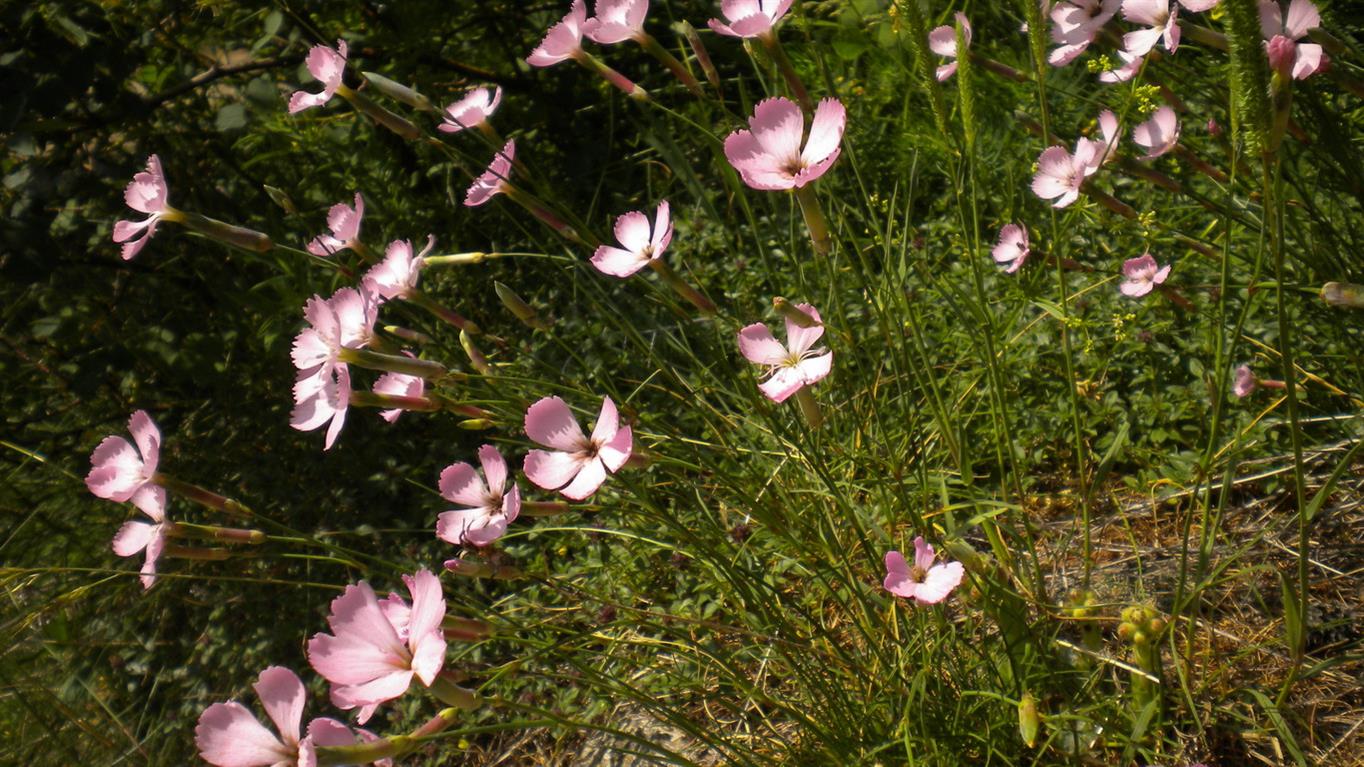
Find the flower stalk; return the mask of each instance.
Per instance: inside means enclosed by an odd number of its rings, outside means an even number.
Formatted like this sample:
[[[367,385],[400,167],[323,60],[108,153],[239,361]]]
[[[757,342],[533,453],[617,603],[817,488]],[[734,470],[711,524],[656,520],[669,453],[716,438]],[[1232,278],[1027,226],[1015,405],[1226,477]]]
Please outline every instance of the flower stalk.
[[[813,104],[804,85],[781,44],[779,39],[773,31],[759,36],[763,45],[785,80],[790,91],[805,113],[809,114],[813,112]]]
[[[690,285],[665,262],[661,259],[653,259],[648,263],[654,272],[676,293],[689,302],[703,314],[709,316],[716,314],[716,305]]]
[[[810,387],[803,387],[796,392],[795,396],[803,417],[811,429],[817,429],[821,427],[824,421],[823,413]]]
[[[258,253],[267,252],[275,246],[268,235],[248,228],[236,226],[200,214],[176,210],[173,215],[169,214],[163,216],[164,220],[176,221],[192,231],[231,246]]]
[[[828,223],[814,189],[813,185],[808,184],[795,189],[795,195],[798,202],[815,251],[818,255],[825,256],[832,251],[832,243]]]
[[[447,372],[446,367],[437,362],[400,355],[385,354],[365,349],[358,349],[344,347],[339,350],[337,359],[348,364],[353,364],[363,368],[410,375],[429,380],[443,377]]]

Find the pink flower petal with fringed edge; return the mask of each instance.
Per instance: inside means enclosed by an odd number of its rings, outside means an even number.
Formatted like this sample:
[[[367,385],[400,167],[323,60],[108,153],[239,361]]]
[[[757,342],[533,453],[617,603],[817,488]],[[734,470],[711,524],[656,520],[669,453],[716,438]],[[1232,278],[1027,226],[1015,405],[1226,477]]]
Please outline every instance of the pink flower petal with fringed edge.
[[[529,64],[538,67],[545,67],[553,65],[572,57],[581,50],[581,43],[586,15],[584,0],[574,0],[569,13],[562,20],[551,27],[540,44],[525,61]]]
[[[493,197],[504,192],[509,182],[515,154],[515,139],[507,140],[502,150],[493,157],[487,170],[472,183],[467,192],[464,205],[468,207],[476,207],[484,204]]]
[[[438,130],[449,133],[456,133],[466,129],[476,128],[486,123],[499,106],[502,96],[502,88],[498,86],[492,91],[485,87],[475,88],[466,93],[460,100],[452,103],[445,108]]]

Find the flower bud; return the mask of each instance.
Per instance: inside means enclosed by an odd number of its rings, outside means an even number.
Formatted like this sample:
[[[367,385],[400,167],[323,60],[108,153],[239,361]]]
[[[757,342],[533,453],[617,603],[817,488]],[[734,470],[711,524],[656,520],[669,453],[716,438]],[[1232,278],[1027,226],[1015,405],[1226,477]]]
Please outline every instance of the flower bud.
[[[494,281],[495,292],[506,308],[524,324],[533,329],[547,329],[551,324],[537,314],[534,309],[510,288],[500,281]]]
[[[1339,307],[1364,309],[1364,285],[1341,282],[1328,282],[1321,288],[1321,298],[1329,305]]]
[[[1275,35],[1267,44],[1268,57],[1271,69],[1286,80],[1291,78],[1292,71],[1296,56],[1296,43],[1291,39],[1283,35]]]
[[[1020,734],[1025,744],[1030,748],[1035,746],[1040,724],[1040,718],[1037,708],[1035,697],[1029,692],[1025,692],[1018,706],[1018,717]]]
[[[246,250],[263,253],[274,248],[272,241],[266,234],[253,230],[233,225],[194,213],[182,212],[180,222],[188,229],[220,242]]]
[[[807,329],[823,325],[820,321],[803,311],[783,297],[778,296],[773,298],[773,306],[783,317],[799,327]]]
[[[491,420],[482,418],[470,419],[463,420],[458,423],[458,428],[468,431],[481,431],[493,428],[494,424]]]
[[[478,372],[484,375],[491,375],[493,371],[486,358],[473,342],[472,338],[466,330],[461,330],[459,336],[460,343],[469,358],[472,365]]]
[[[388,97],[422,111],[433,112],[437,111],[428,99],[413,89],[373,72],[362,72],[362,76],[378,91]]]
[[[1117,631],[1119,638],[1126,640],[1130,638],[1136,630],[1136,628],[1131,622],[1122,622]]]
[[[264,189],[271,200],[281,207],[287,214],[294,215],[298,213],[298,209],[287,193],[281,189],[270,185],[263,185]]]

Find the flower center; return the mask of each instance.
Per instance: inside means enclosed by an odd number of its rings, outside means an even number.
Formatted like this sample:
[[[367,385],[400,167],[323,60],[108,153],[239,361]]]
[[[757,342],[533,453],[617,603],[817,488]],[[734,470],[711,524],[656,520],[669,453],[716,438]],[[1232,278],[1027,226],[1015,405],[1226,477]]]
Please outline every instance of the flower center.
[[[921,583],[925,580],[927,573],[925,569],[915,564],[910,570],[910,579],[916,583]]]

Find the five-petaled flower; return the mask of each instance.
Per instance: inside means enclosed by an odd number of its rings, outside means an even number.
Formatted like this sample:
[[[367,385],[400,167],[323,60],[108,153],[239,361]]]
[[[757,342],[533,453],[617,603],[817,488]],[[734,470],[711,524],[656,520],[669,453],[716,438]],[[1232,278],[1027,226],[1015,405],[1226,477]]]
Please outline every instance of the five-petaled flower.
[[[1271,59],[1271,66],[1277,70],[1291,74],[1293,79],[1304,79],[1321,70],[1329,60],[1320,44],[1299,41],[1312,29],[1320,26],[1320,14],[1311,0],[1292,0],[1284,17],[1277,0],[1261,0],[1259,11],[1262,30]]]
[[[141,570],[141,583],[149,589],[155,581],[156,564],[166,541],[166,492],[156,482],[161,436],[159,430],[144,410],[138,410],[130,418],[128,428],[136,443],[136,448],[121,436],[106,436],[91,455],[92,468],[85,480],[89,490],[98,497],[118,502],[131,502],[151,519],[151,523],[140,520],[126,521],[112,541],[112,549],[118,556],[129,557],[145,550],[145,560]]]
[[[956,27],[947,25],[936,27],[930,32],[928,41],[930,49],[938,55],[952,60],[948,63],[938,66],[936,70],[936,79],[943,82],[956,72],[959,53],[957,49],[957,36]],[[964,42],[968,48],[971,42],[972,30],[970,23],[964,13],[957,12],[954,19],[961,28]]]
[[[831,98],[822,99],[816,108],[803,149],[801,145],[805,118],[797,104],[783,97],[773,97],[760,102],[749,122],[751,130],[738,130],[727,136],[724,146],[726,157],[748,186],[762,190],[780,190],[804,187],[825,173],[840,155],[840,145],[846,124],[846,110],[838,100]]]
[[[515,139],[507,140],[502,150],[495,154],[488,168],[469,186],[464,204],[469,207],[476,207],[484,204],[493,197],[506,191],[511,187],[509,181],[515,154]]]
[[[964,566],[959,562],[947,562],[935,564],[935,550],[920,536],[915,539],[914,566],[910,567],[902,553],[894,550],[887,552],[885,558],[887,573],[882,586],[892,594],[903,598],[912,599],[921,605],[936,604],[946,598],[960,583],[964,575]]]
[[[1054,66],[1063,66],[1070,63],[1087,49],[1101,30],[1113,17],[1121,7],[1121,0],[1061,0],[1049,12],[1052,24],[1050,33],[1052,40],[1059,45],[1048,56],[1048,61]]]
[[[763,323],[754,323],[743,328],[737,336],[742,355],[754,364],[766,366],[769,378],[758,385],[763,394],[774,402],[781,403],[804,387],[813,385],[830,374],[834,353],[823,348],[813,348],[823,335],[824,329],[819,312],[811,304],[796,304],[796,309],[810,317],[814,323],[811,327],[802,327],[790,318],[785,319],[787,341],[784,347]]]
[[[1120,292],[1131,297],[1139,297],[1147,295],[1157,286],[1165,282],[1171,270],[1171,265],[1159,266],[1152,254],[1146,253],[1139,257],[1126,260],[1122,267],[1122,273],[1125,279],[1120,285]]]
[[[641,211],[632,211],[617,217],[614,228],[615,236],[622,247],[603,245],[598,247],[591,259],[591,263],[602,273],[623,278],[630,276],[654,260],[660,258],[669,245],[673,235],[669,204],[666,200],[659,202],[651,229],[647,215]]]
[[[525,458],[523,470],[529,480],[541,488],[558,491],[566,497],[575,500],[582,500],[592,495],[605,480],[608,474],[617,472],[628,460],[632,451],[632,432],[630,426],[621,426],[617,407],[610,397],[605,397],[591,437],[586,437],[567,404],[557,396],[541,398],[528,409],[524,422],[525,431],[532,440],[553,450],[532,449]]]
[[[390,243],[386,251],[384,260],[370,269],[362,279],[362,285],[370,292],[385,300],[409,298],[416,290],[420,275],[425,263],[424,258],[434,248],[435,242],[434,236],[429,235],[426,245],[419,254],[414,255],[412,243],[407,240],[396,240]]]
[[[147,218],[141,221],[120,220],[115,223],[112,240],[122,244],[121,253],[123,260],[130,260],[140,252],[154,234],[159,220],[174,218],[178,212],[168,204],[168,189],[159,157],[153,153],[147,160],[146,170],[136,174],[124,191],[125,203],[135,211],[148,214]]]
[[[308,243],[307,250],[310,254],[321,257],[326,257],[348,248],[355,249],[359,240],[359,234],[364,212],[364,201],[360,193],[356,192],[354,199],[354,208],[343,203],[337,203],[328,210],[327,224],[331,234],[321,234]]]
[[[708,23],[712,30],[723,35],[745,38],[764,37],[770,36],[776,24],[790,10],[793,0],[723,0],[721,9],[725,22],[712,18]]]
[[[507,464],[495,446],[483,445],[477,450],[484,476],[481,480],[477,471],[470,463],[460,462],[448,466],[440,475],[439,486],[442,497],[465,508],[446,511],[439,515],[436,530],[437,537],[452,544],[463,545],[487,546],[505,534],[508,524],[518,517],[521,505],[520,492],[514,481],[507,490]]]
[[[1123,16],[1128,21],[1145,26],[1146,28],[1126,33],[1123,37],[1124,49],[1133,55],[1144,56],[1159,42],[1163,39],[1164,47],[1173,54],[1177,49],[1180,41],[1180,28],[1178,24],[1178,5],[1169,0],[1123,0],[1122,5]]]
[[[1174,109],[1167,104],[1157,109],[1150,119],[1135,126],[1132,131],[1132,140],[1148,151],[1142,159],[1153,159],[1167,153],[1176,146],[1180,133],[1180,125]]]
[[[1043,151],[1038,160],[1038,170],[1032,182],[1032,189],[1039,198],[1053,200],[1054,207],[1063,208],[1073,203],[1078,197],[1086,179],[1098,169],[1106,152],[1101,144],[1081,137],[1077,142],[1074,153],[1067,152],[1063,147],[1053,146]]]
[[[291,95],[288,111],[292,114],[327,103],[341,88],[348,54],[347,43],[343,40],[338,40],[336,50],[320,44],[311,48],[306,60],[307,69],[313,77],[322,83],[324,89],[316,94],[301,90],[296,91]]]
[[[1232,387],[1232,392],[1238,398],[1243,398],[1250,395],[1257,387],[1257,379],[1248,365],[1242,364],[1235,369]]]
[[[493,90],[483,87],[471,89],[459,100],[448,105],[445,109],[438,130],[449,133],[455,133],[462,130],[482,127],[496,110],[500,104],[502,96],[502,88],[498,86]]]
[[[344,348],[360,349],[370,343],[379,305],[364,286],[359,290],[344,287],[327,300],[315,295],[306,304],[304,314],[310,326],[299,333],[293,342],[292,359],[300,373],[294,388],[295,408],[291,417],[291,426],[301,431],[310,431],[330,422],[323,449],[330,449],[344,424],[351,390],[348,365],[340,359]]]
[[[1012,223],[1003,227],[1000,231],[998,240],[992,251],[993,260],[1004,268],[1005,273],[1012,274],[1017,272],[1026,261],[1030,254],[1028,233],[1025,227]]]
[[[528,64],[538,67],[547,67],[577,56],[582,52],[582,39],[587,16],[584,0],[574,0],[569,13],[560,21],[550,28],[540,44],[526,60]]]
[[[374,393],[401,397],[416,398],[423,397],[425,390],[425,379],[418,376],[395,372],[387,372],[378,378],[372,388]],[[380,416],[389,423],[395,422],[404,411],[400,407],[381,411]],[[410,357],[415,356],[405,350],[404,355]]]
[[[590,39],[599,44],[606,45],[618,43],[630,39],[641,40],[644,35],[644,23],[649,7],[648,0],[596,0],[594,17],[586,20],[583,25],[583,33]]]
[[[442,628],[446,606],[439,579],[426,569],[402,577],[412,597],[411,606],[394,592],[381,603],[366,581],[348,586],[342,595],[333,600],[328,622],[333,634],[318,633],[309,640],[307,651],[311,666],[332,684],[331,699],[334,705],[344,710],[359,708],[358,723],[365,724],[380,703],[400,697],[409,687],[414,676],[429,688],[443,667],[446,644]]]
[[[278,735],[265,728],[248,708],[234,701],[213,704],[202,712],[195,731],[196,745],[202,758],[216,767],[314,767],[318,764],[316,747],[347,746],[376,739],[374,735],[361,729],[359,736],[343,723],[331,718],[318,718],[309,723],[307,736],[301,737],[301,723],[306,700],[306,690],[297,675],[287,668],[272,666],[262,671],[253,687],[267,714],[278,730]],[[392,764],[385,759],[375,763],[382,765]]]

